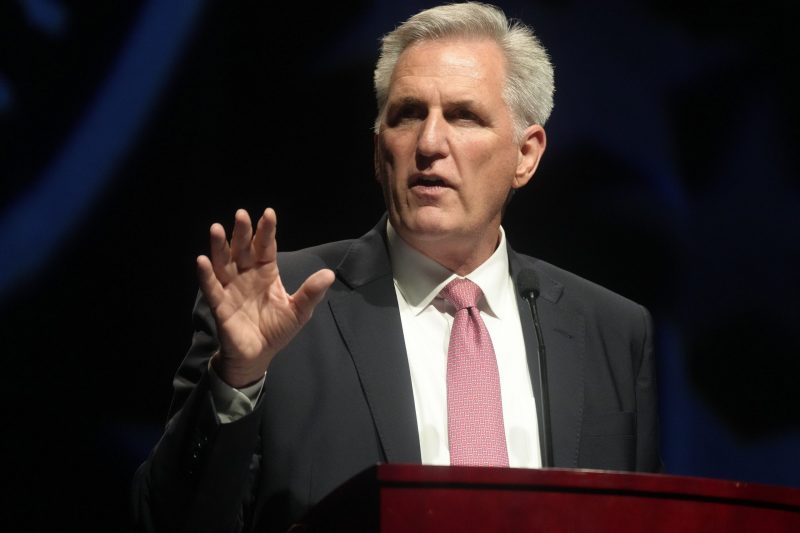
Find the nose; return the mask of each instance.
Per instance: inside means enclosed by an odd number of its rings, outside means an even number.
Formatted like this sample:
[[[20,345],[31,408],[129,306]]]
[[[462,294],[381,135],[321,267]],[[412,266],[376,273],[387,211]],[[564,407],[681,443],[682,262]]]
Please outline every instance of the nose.
[[[449,142],[447,128],[448,124],[442,115],[430,111],[421,125],[417,142],[417,156],[419,168],[427,168],[436,160],[447,156],[449,152]]]

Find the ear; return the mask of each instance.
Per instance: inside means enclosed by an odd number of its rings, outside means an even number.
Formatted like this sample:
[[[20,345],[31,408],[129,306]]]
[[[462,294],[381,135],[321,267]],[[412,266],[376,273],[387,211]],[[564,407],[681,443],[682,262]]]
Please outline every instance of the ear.
[[[518,162],[513,182],[512,183],[512,188],[517,189],[526,185],[531,179],[537,168],[546,146],[546,135],[542,125],[535,124],[528,127],[525,132],[519,146]]]

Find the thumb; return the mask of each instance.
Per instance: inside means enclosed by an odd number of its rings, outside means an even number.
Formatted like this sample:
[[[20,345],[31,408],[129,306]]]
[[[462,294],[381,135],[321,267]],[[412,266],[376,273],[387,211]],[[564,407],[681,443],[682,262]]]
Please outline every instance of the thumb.
[[[320,303],[329,287],[332,285],[335,279],[335,275],[331,269],[322,269],[309,276],[295,293],[291,297],[293,301],[297,318],[300,324],[303,324],[309,320],[315,307]]]

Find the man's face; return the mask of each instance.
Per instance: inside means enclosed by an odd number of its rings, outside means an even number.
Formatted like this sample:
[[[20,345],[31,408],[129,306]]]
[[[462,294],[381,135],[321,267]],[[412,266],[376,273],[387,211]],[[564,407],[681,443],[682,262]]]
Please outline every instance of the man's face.
[[[511,113],[503,98],[505,79],[505,62],[499,47],[489,40],[459,40],[422,41],[407,49],[400,57],[392,76],[385,113],[376,140],[376,168],[383,190],[392,225],[409,244],[452,269],[465,253],[480,256],[475,259],[481,262],[490,256],[497,243],[502,210],[511,189],[525,185],[532,175],[544,147],[544,132],[540,126],[530,126],[522,140],[515,142]]]

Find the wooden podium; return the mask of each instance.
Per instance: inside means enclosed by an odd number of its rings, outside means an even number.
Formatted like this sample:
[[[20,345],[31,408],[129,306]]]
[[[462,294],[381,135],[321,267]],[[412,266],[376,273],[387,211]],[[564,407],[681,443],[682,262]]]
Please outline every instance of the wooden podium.
[[[388,464],[371,467],[344,484],[317,505],[301,524],[297,524],[291,531],[326,532],[333,531],[394,533],[457,532],[688,532],[800,532],[800,489],[702,478],[586,470],[547,469],[541,470],[422,466]]]

